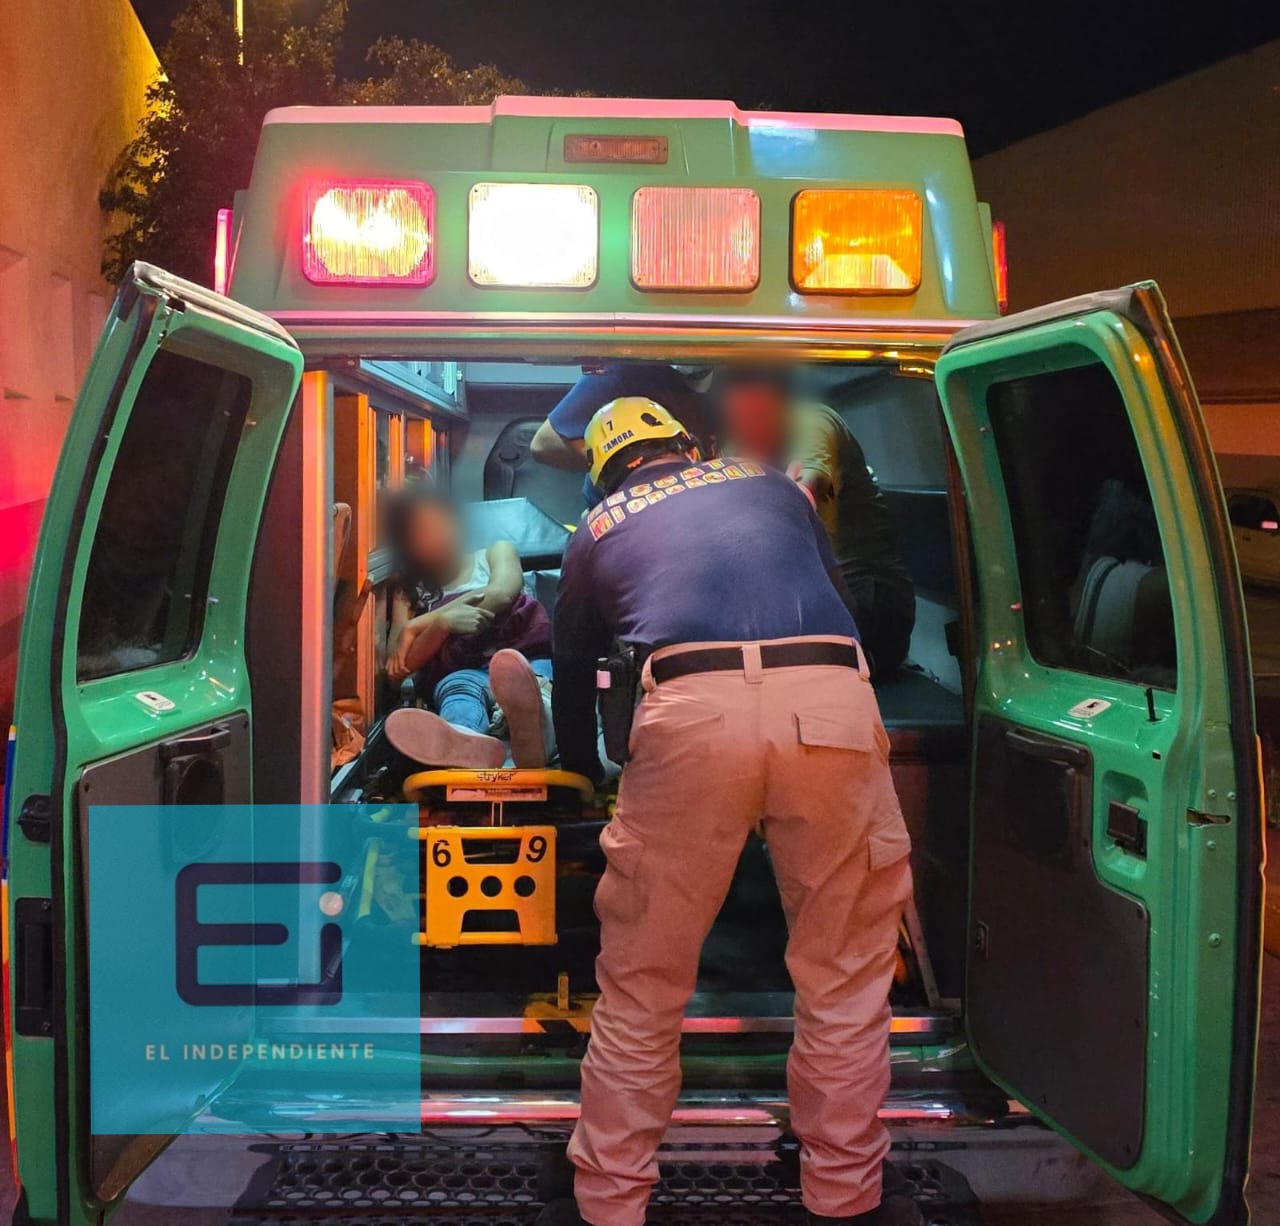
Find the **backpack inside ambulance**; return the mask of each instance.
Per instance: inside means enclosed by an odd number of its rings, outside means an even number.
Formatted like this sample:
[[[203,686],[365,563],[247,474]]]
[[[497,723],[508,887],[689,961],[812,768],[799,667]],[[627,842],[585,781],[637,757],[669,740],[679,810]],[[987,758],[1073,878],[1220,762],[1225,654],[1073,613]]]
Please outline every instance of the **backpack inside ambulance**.
[[[560,395],[601,362],[660,361],[690,372],[760,361],[782,364],[851,426],[890,506],[918,605],[908,666],[879,688],[896,783],[913,840],[917,898],[894,995],[892,1121],[983,1128],[1034,1116],[1178,1221],[1244,1223],[1260,957],[1262,813],[1247,641],[1230,524],[1199,408],[1158,288],[1148,282],[1002,317],[1002,240],[974,192],[961,131],[950,120],[746,113],[726,103],[517,98],[475,108],[291,108],[267,116],[251,182],[219,223],[218,294],[138,264],[124,281],[77,402],[45,514],[22,634],[16,725],[6,789],[6,1021],[19,1222],[100,1222],[172,1138],[211,1113],[235,1120],[241,1071],[220,1069],[144,1136],[92,1132],[87,896],[89,835],[98,805],[318,804],[351,828],[345,873],[377,939],[413,941],[420,963],[420,1078],[406,1128],[488,1122],[570,1127],[594,994],[594,891],[609,800],[552,765],[536,777],[397,769],[380,724],[407,696],[383,676],[395,562],[379,533],[379,498],[426,476],[461,504],[474,547],[514,540],[532,593],[552,610],[560,556],[581,511],[581,477],[534,464],[529,440]],[[708,947],[686,1024],[680,1122],[786,1122],[784,1064],[793,1018],[783,924],[763,843],[750,845]],[[421,857],[421,893],[391,902],[380,872],[392,858],[347,813],[408,803],[395,854]],[[303,1132],[332,1107],[317,1097],[278,1105]],[[521,899],[501,859],[535,864]]]

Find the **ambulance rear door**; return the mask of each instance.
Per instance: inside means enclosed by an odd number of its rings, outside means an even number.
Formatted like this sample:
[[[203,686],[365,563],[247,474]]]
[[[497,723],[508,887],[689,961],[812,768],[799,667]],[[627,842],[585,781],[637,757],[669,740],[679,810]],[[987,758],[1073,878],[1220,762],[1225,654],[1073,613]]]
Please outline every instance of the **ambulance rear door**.
[[[94,1223],[165,1144],[168,1136],[98,1135],[90,1108],[87,864],[89,804],[224,805],[250,801],[253,715],[246,668],[245,637],[250,570],[271,474],[301,375],[302,355],[280,325],[231,301],[145,265],[135,265],[122,285],[73,413],[44,517],[20,645],[13,762],[7,785],[8,883],[6,949],[11,1102],[20,1190],[15,1222]],[[165,917],[138,913],[129,927],[144,951]],[[191,1102],[210,1091],[224,1074],[192,1064]],[[148,1017],[137,1017],[138,1042],[146,1040]]]
[[[972,523],[978,602],[966,1021],[976,1059],[996,1082],[1126,1185],[1191,1222],[1243,1222],[1258,1005],[1263,827],[1248,645],[1229,520],[1199,407],[1157,286],[1146,282],[985,323],[958,333],[937,363],[937,384],[959,459]]]

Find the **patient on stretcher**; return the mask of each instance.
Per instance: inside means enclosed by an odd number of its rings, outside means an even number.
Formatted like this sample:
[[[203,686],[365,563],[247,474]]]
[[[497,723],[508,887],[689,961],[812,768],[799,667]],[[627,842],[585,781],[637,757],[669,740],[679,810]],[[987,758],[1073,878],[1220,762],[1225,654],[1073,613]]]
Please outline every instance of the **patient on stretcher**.
[[[422,765],[497,768],[508,761],[508,746],[494,733],[507,732],[510,761],[517,767],[544,767],[553,752],[549,707],[551,628],[544,606],[524,592],[520,560],[514,544],[503,539],[472,553],[462,547],[458,515],[453,504],[426,481],[413,481],[391,498],[386,507],[386,535],[392,544],[397,566],[386,667],[389,679],[398,683],[411,677],[418,704],[391,712],[385,723],[386,737],[397,751]]]

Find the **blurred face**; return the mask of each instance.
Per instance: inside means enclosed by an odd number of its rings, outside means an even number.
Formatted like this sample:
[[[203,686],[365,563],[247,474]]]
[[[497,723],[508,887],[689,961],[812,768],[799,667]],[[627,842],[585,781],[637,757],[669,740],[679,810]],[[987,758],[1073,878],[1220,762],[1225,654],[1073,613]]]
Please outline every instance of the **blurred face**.
[[[443,503],[432,501],[421,501],[413,507],[405,533],[405,547],[415,565],[425,571],[440,577],[441,581],[447,581],[455,576],[460,559],[458,524],[452,509]]]
[[[764,462],[774,462],[784,453],[786,438],[786,421],[789,399],[785,388],[775,379],[747,376],[733,377],[720,389],[719,404],[722,422],[734,454]]]

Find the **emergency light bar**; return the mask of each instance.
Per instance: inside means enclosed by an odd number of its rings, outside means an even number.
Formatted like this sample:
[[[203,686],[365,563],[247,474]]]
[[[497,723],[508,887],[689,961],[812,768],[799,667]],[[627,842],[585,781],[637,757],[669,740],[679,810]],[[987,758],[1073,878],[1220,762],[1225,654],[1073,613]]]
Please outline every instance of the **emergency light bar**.
[[[483,182],[471,187],[468,198],[467,273],[474,286],[510,288],[589,288],[597,282],[599,266],[600,223],[597,191],[586,184]],[[761,197],[751,188],[645,185],[632,194],[630,264],[632,284],[642,292],[697,291],[749,293],[760,284],[763,242]],[[792,200],[790,281],[799,293],[912,294],[921,286],[923,201],[915,191],[898,189],[817,189],[800,190]],[[307,187],[302,251],[303,275],[316,284],[426,287],[435,277],[435,192],[423,181],[328,181]],[[230,210],[219,215],[214,283],[224,285],[229,263]],[[1003,229],[997,222],[993,235],[993,265],[1002,309],[1007,299]],[[582,150],[602,157],[605,149]],[[611,151],[624,157],[630,148]]]
[[[587,288],[597,279],[599,226],[597,193],[590,186],[565,184],[479,183],[469,193],[468,276],[477,286]]]
[[[434,194],[430,186],[421,182],[329,182],[314,184],[306,191],[306,230],[303,237],[303,274],[311,281],[323,284],[405,285],[421,287],[430,283],[434,275]]]
[[[750,291],[758,285],[760,273],[760,199],[756,192],[747,188],[640,187],[632,197],[631,270],[633,283],[641,290],[703,290]]]
[[[798,291],[806,293],[909,294],[918,289],[921,281],[923,204],[916,192],[901,190],[841,190],[815,189],[798,192],[792,204],[792,281]]]

